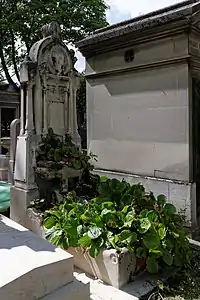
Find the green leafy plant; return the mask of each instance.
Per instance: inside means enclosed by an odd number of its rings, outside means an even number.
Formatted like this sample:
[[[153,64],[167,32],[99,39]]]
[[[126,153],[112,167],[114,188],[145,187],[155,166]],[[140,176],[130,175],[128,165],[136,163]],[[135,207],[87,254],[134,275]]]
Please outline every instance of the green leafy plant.
[[[79,170],[83,169],[86,170],[92,170],[93,166],[90,162],[91,159],[96,159],[96,156],[91,153],[89,156],[86,151],[80,149],[72,140],[71,136],[67,133],[64,138],[55,134],[51,128],[50,128],[47,135],[41,137],[41,141],[38,148],[37,155],[37,165],[40,167],[47,166],[51,169],[57,170],[61,169],[64,165]]]
[[[36,161],[37,165],[35,169],[35,176],[39,191],[39,199],[36,199],[32,205],[34,207],[42,212],[48,208],[49,209],[57,203],[57,195],[60,194],[61,195],[65,191],[66,187],[63,183],[65,179],[63,175],[65,171],[69,173],[68,175],[70,178],[71,170],[77,170],[72,172],[73,176],[78,178],[81,176],[81,181],[79,185],[79,189],[86,189],[83,185],[83,179],[87,178],[87,184],[94,189],[92,180],[88,180],[93,177],[90,177],[90,171],[94,168],[91,162],[91,159],[96,159],[96,156],[91,154],[88,156],[87,151],[83,150],[72,141],[71,135],[67,134],[63,137],[56,135],[50,127],[47,134],[42,136],[37,150]]]
[[[143,185],[131,185],[125,181],[121,182],[115,179],[109,179],[102,177],[98,187],[99,195],[89,201],[78,198],[74,192],[68,194],[65,203],[45,213],[44,220],[44,225],[47,230],[47,237],[52,243],[65,249],[69,247],[83,247],[87,249],[92,257],[97,257],[101,249],[109,249],[113,248],[120,252],[125,248],[134,253],[139,261],[144,260],[149,272],[154,273],[158,272],[160,267],[164,265],[181,267],[189,258],[189,244],[181,217],[176,212],[176,208],[171,203],[167,203],[165,198],[162,194],[156,198],[152,193],[146,194]]]

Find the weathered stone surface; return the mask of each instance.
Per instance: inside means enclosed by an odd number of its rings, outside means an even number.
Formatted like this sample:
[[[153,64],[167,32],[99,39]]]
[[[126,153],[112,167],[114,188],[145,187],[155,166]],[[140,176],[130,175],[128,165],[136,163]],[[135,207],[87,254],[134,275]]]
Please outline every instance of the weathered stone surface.
[[[79,299],[84,300],[91,300],[90,296],[90,284],[88,283],[81,283],[81,281],[74,279],[73,282],[70,283],[63,287],[48,295],[41,299],[42,300],[75,300]]]
[[[42,28],[42,38],[32,46],[28,55],[21,65],[20,72],[21,95],[20,133],[18,137],[12,136],[12,139],[16,138],[17,142],[12,144],[15,146],[12,155],[12,159],[11,168],[14,169],[14,186],[11,193],[11,218],[26,227],[27,206],[30,200],[34,199],[36,194],[35,192],[38,188],[35,176],[35,171],[38,166],[36,162],[36,151],[42,135],[46,135],[50,127],[55,134],[64,137],[67,133],[71,135],[73,142],[79,146],[82,145],[78,131],[76,109],[76,94],[79,84],[79,75],[74,66],[75,62],[74,53],[70,51],[62,40],[60,33],[60,27],[56,22],[52,22]],[[64,181],[70,176],[78,176],[71,170],[62,170],[60,175]],[[36,170],[46,175],[48,169],[41,168]],[[54,174],[48,174],[51,179]]]
[[[136,258],[134,254],[127,251],[123,253],[118,254],[116,250],[114,249],[101,251],[97,258],[95,259],[90,256],[89,253],[80,248],[69,248],[67,251],[73,255],[74,259],[74,263],[76,267],[80,269],[94,277],[99,279],[108,284],[117,288],[120,288],[129,282],[133,277],[136,271],[137,266],[136,265]]]
[[[86,284],[90,282],[90,299],[93,300],[124,300],[122,299],[131,300],[138,300],[143,296],[149,294],[155,287],[155,280],[153,280],[152,276],[149,276],[145,273],[134,281],[135,282],[125,285],[122,290],[120,290],[112,286],[107,285],[98,280],[95,280],[91,278],[90,277],[79,270],[75,270],[74,276],[79,280]]]
[[[10,192],[10,218],[14,221],[28,228],[27,217],[28,211],[27,213],[27,208],[29,205],[31,200],[37,198],[38,194],[38,193],[37,189],[33,190],[24,190],[24,189],[13,186],[12,185]]]
[[[1,215],[0,216],[0,263],[2,272],[2,276],[0,276],[0,299],[13,300],[33,300],[38,299],[64,286],[68,283],[73,281],[73,257],[66,252],[50,244],[25,228]]]

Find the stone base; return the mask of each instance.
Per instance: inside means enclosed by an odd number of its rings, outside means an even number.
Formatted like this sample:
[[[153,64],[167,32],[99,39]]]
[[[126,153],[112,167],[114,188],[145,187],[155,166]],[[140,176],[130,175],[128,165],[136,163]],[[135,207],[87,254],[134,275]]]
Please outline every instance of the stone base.
[[[37,299],[54,300],[64,300],[64,292],[65,294],[65,299],[72,300],[77,299],[79,294],[84,296],[79,299],[89,300],[89,289],[88,284],[84,284],[77,281],[73,275],[73,257],[65,251],[50,244],[49,243],[20,225],[1,215],[0,216],[0,263],[2,272],[2,276],[0,276],[0,299],[13,300],[33,300]]]
[[[88,252],[84,251],[84,249],[80,248],[69,248],[67,251],[74,256],[74,264],[77,268],[94,277],[101,280],[106,283],[119,289],[120,288],[132,280],[137,268],[136,263],[136,258],[134,253],[127,252],[118,254],[116,250],[113,249],[101,251],[97,258],[95,259],[90,256]]]
[[[26,190],[12,186],[10,192],[10,218],[14,221],[23,226],[27,228],[29,228],[28,226],[29,224],[27,222],[27,208],[32,200],[38,197],[38,191],[37,189],[33,190]]]

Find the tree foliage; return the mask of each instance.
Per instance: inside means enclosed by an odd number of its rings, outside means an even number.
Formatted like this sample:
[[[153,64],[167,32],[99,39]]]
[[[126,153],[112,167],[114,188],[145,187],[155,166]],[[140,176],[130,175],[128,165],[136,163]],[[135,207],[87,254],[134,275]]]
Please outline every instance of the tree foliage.
[[[2,68],[2,70],[8,82],[14,85],[13,74],[19,81],[19,76],[18,69],[19,63],[25,54],[29,51],[32,44],[41,37],[40,30],[43,25],[56,20],[62,27],[62,35],[64,40],[68,43],[73,43],[89,34],[96,29],[100,28],[107,25],[106,18],[106,11],[107,7],[104,0],[22,0],[1,0],[0,21],[0,61]],[[10,71],[12,68],[12,74]]]

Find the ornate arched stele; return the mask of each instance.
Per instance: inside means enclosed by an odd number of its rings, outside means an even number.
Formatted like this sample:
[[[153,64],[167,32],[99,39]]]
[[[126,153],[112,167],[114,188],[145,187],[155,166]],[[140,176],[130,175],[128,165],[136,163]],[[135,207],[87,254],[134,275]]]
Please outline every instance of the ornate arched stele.
[[[35,155],[35,150],[42,134],[46,134],[49,128],[53,129],[54,133],[64,136],[67,133],[71,135],[74,142],[80,145],[80,137],[77,128],[76,103],[76,93],[78,86],[78,73],[74,67],[76,60],[74,56],[74,51],[68,49],[62,40],[60,27],[56,22],[52,22],[42,27],[42,39],[35,43],[32,47],[28,56],[21,65],[20,73],[21,89],[21,106],[20,129],[20,135],[17,139],[17,144],[15,162],[15,170],[14,175],[15,183],[15,187],[25,190],[32,190],[36,189],[34,177]]]
[[[29,134],[33,132],[39,135],[46,132],[50,126],[56,134],[63,135],[68,132],[73,138],[75,142],[80,143],[80,138],[77,131],[76,108],[76,92],[78,84],[78,79],[77,72],[74,68],[74,63],[76,62],[73,51],[69,51],[61,38],[60,26],[55,22],[53,22],[48,25],[43,26],[42,29],[43,38],[34,44],[31,49],[28,58],[22,63],[21,70],[21,83],[27,87],[28,87],[28,97],[26,110],[27,112],[26,122],[21,118],[21,133],[27,132]],[[25,116],[23,110],[20,115]],[[24,102],[24,98],[22,98],[22,103]]]

